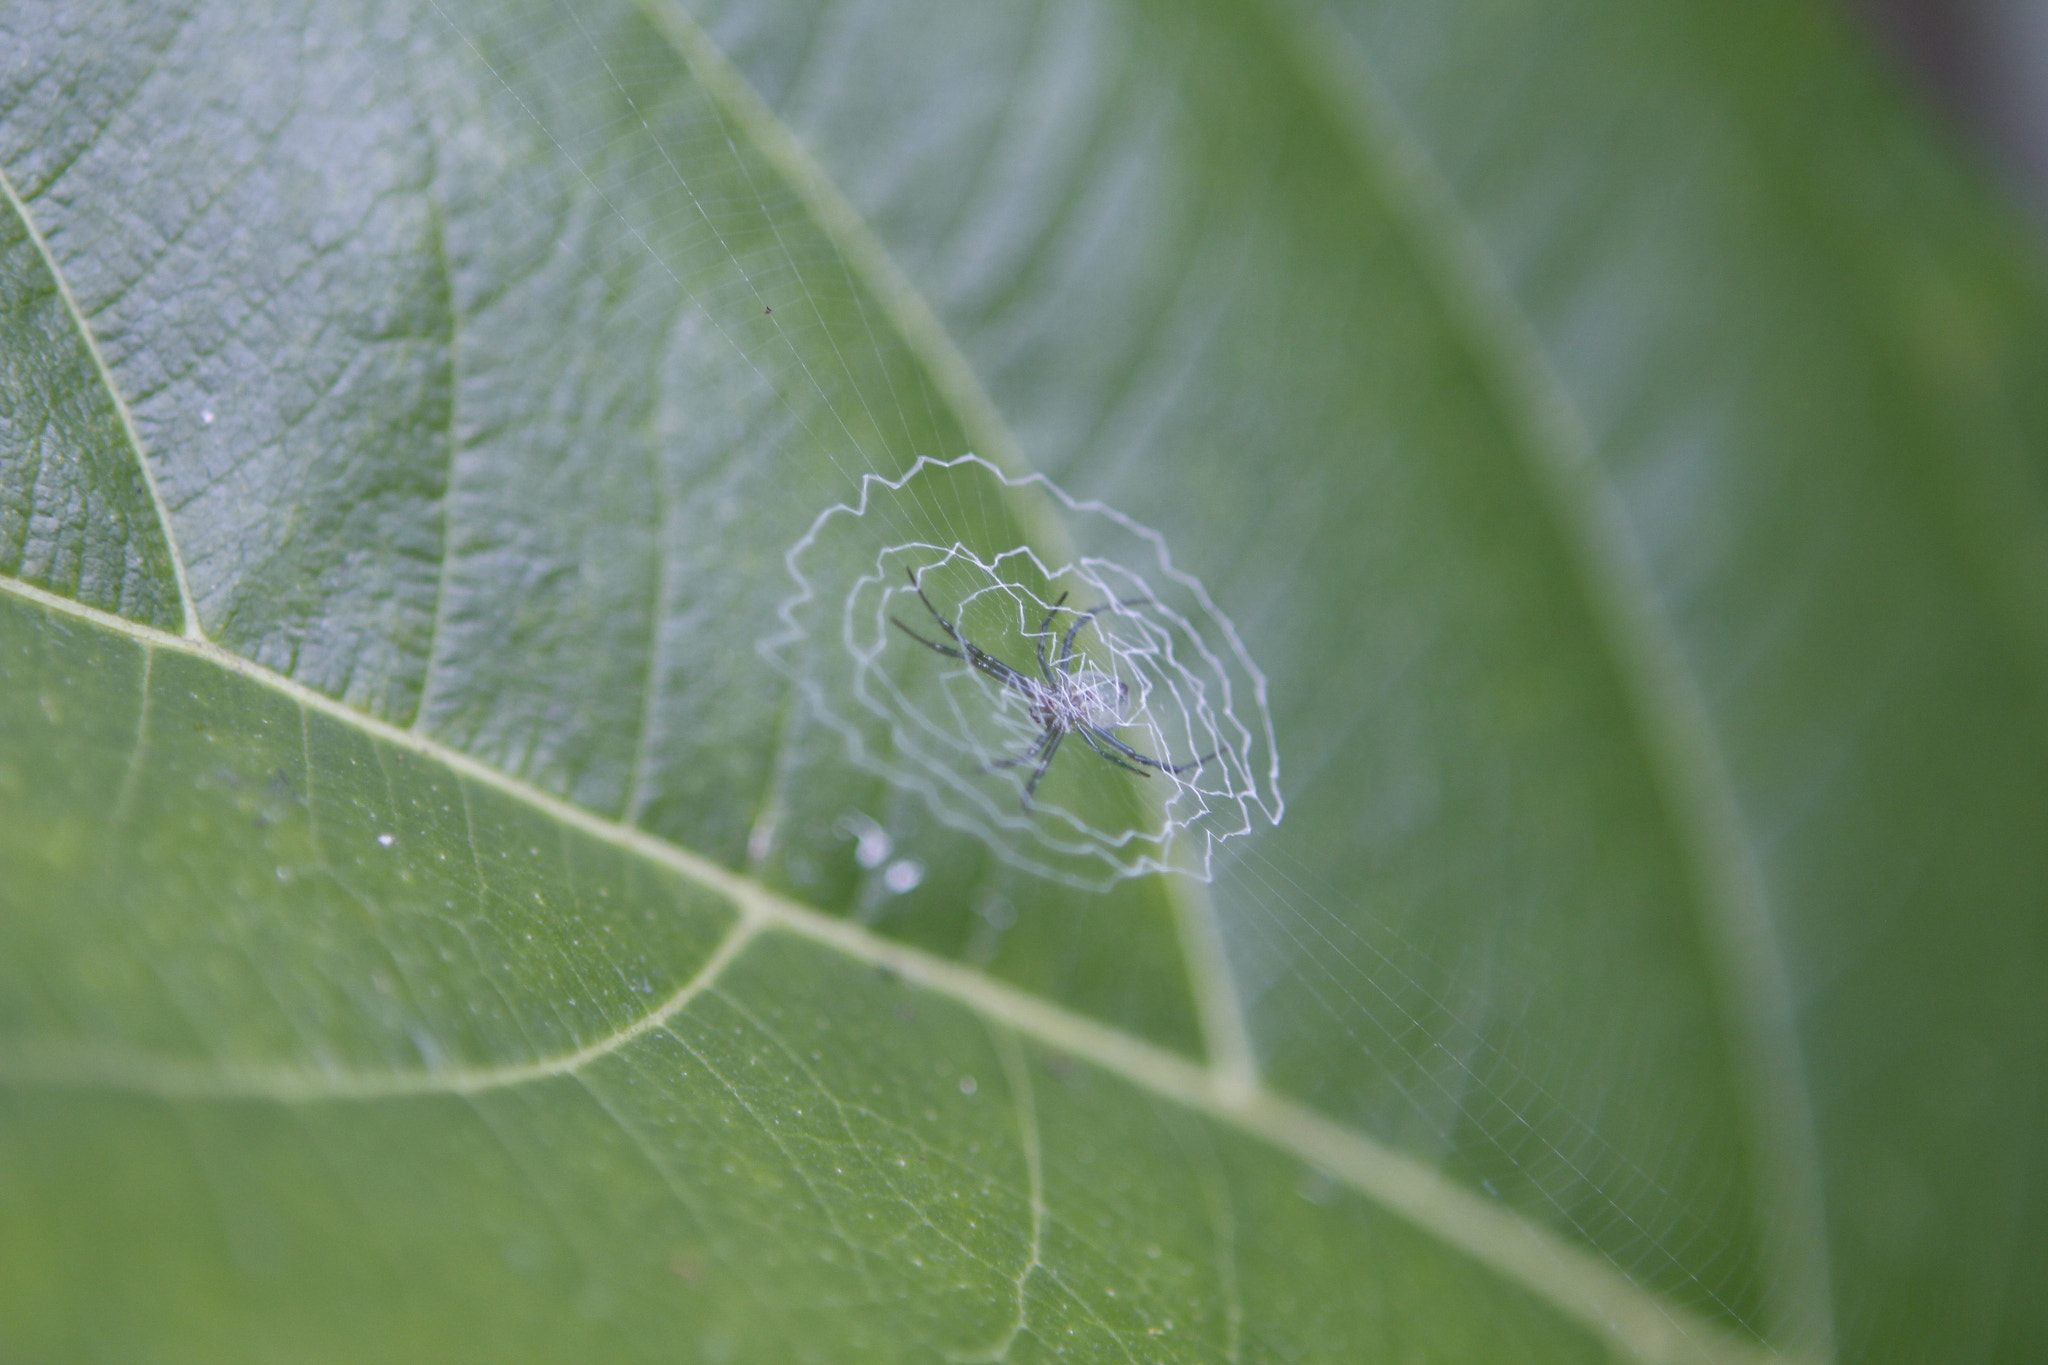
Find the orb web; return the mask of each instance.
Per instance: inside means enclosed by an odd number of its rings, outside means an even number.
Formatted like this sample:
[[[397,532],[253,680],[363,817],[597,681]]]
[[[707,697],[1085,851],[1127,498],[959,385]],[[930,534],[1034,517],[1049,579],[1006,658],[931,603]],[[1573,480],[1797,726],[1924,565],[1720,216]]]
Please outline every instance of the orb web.
[[[811,716],[842,736],[848,761],[916,795],[941,822],[976,836],[1006,861],[1037,874],[1100,889],[1126,877],[1170,871],[1208,880],[1217,844],[1279,820],[1283,812],[1265,681],[1199,580],[1175,566],[1160,535],[1099,502],[1074,499],[1039,475],[1013,479],[972,454],[948,461],[922,459],[900,479],[866,476],[858,499],[824,509],[784,557],[794,585],[761,652],[796,685]],[[1038,498],[1074,549],[1056,557],[1022,540],[1029,504]]]

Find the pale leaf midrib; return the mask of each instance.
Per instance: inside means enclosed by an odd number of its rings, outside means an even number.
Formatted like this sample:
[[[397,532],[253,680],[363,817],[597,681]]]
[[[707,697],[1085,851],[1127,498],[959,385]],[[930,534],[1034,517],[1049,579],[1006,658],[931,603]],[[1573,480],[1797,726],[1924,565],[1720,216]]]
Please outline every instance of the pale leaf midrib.
[[[676,0],[633,0],[637,7],[668,41],[704,91],[793,192],[816,227],[840,253],[847,266],[883,308],[897,335],[933,376],[943,398],[959,420],[975,450],[1015,480],[1031,472],[1016,439],[973,368],[923,296],[868,227],[861,214],[744,76]],[[1016,510],[1036,541],[1065,561],[1074,556],[1063,524],[1037,501],[1020,504]]]
[[[1817,1135],[1787,975],[1756,850],[1701,696],[1625,510],[1601,471],[1575,401],[1498,271],[1483,239],[1349,34],[1325,16],[1311,17],[1297,0],[1264,0],[1280,40],[1339,133],[1356,151],[1364,183],[1377,193],[1443,302],[1443,314],[1490,386],[1563,544],[1638,727],[1641,751],[1664,800],[1667,821],[1683,858],[1722,987],[1717,993],[1733,1043],[1757,1167],[1765,1174],[1753,1208],[1766,1231],[1761,1250],[1770,1283],[1789,1288],[1780,1304],[1786,1332],[1822,1361],[1834,1358],[1833,1316]]]
[[[0,195],[18,218],[49,275],[120,424],[127,445],[150,498],[173,577],[179,604],[181,630],[188,638],[201,638],[198,614],[169,513],[128,404],[117,384],[96,336],[40,228],[4,167],[0,167]]]
[[[1316,1167],[1537,1296],[1641,1362],[1795,1363],[1632,1284],[1607,1262],[1419,1163],[1301,1105],[949,961],[878,936],[855,924],[807,906],[681,847],[579,808],[455,750],[371,716],[212,644],[128,621],[14,579],[0,576],[0,592],[154,648],[193,656],[484,786],[610,845],[668,868],[733,903],[740,918],[690,981],[644,1017],[569,1054],[506,1067],[381,1075],[280,1069],[208,1072],[136,1059],[73,1051],[0,1057],[0,1080],[67,1088],[122,1088],[183,1098],[267,1098],[287,1102],[362,1100],[404,1094],[471,1092],[568,1074],[664,1024],[700,994],[763,932],[780,931],[897,975],[1049,1048],[1085,1061],[1131,1085],[1245,1132]]]

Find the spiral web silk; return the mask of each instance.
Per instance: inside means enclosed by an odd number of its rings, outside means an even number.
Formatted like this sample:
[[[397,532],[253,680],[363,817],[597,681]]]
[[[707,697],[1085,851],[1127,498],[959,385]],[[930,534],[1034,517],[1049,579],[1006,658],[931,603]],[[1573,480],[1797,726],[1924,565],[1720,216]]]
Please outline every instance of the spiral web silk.
[[[1218,843],[1280,820],[1283,806],[1265,679],[1199,581],[1174,566],[1162,537],[1101,503],[1074,500],[1040,475],[1011,480],[987,460],[969,455],[946,461],[922,459],[901,479],[867,476],[859,499],[825,509],[784,557],[795,589],[777,612],[783,628],[762,643],[763,655],[796,683],[815,717],[845,738],[848,760],[921,796],[940,821],[978,836],[1005,861],[1030,872],[1098,890],[1126,877],[1170,871],[1208,880]],[[944,501],[929,485],[965,478],[995,498],[1025,487],[1053,498],[1084,552],[1051,566],[1029,545],[997,548],[890,538],[908,511]],[[911,633],[953,648],[933,612],[944,614],[963,638],[1071,703],[1069,731],[1037,792],[1026,798],[1047,732],[1029,693],[919,643]],[[1082,721],[1160,764],[1133,774],[1092,749]],[[832,567],[852,564],[860,571],[835,582]]]

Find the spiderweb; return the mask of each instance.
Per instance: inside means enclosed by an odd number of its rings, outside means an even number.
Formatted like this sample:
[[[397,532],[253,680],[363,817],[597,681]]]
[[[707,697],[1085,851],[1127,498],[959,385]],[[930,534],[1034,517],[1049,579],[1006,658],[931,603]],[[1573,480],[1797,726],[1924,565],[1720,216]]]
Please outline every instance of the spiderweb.
[[[1174,567],[1162,537],[1100,503],[1077,501],[1040,476],[1012,480],[971,454],[951,461],[922,460],[900,480],[868,476],[858,501],[825,509],[785,557],[797,590],[778,610],[784,629],[763,642],[765,656],[795,681],[818,718],[844,737],[848,759],[921,795],[940,820],[976,835],[1017,867],[1082,886],[1106,886],[1124,877],[1168,870],[1208,880],[1217,843],[1280,819],[1279,769],[1263,677],[1199,581]],[[938,481],[985,480],[993,493],[1029,487],[1056,500],[1071,534],[1094,551],[1049,566],[1030,545],[989,551],[919,540],[873,546],[872,526],[893,524]],[[829,565],[865,563],[865,571],[834,583]],[[997,674],[968,660],[962,642],[996,660]]]

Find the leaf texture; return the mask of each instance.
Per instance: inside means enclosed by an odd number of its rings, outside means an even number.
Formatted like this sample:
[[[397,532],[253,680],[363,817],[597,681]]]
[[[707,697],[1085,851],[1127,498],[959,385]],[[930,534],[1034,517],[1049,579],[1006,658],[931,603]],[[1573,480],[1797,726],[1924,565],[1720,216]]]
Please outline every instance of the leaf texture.
[[[2042,1338],[2038,1148],[2048,819],[2041,280],[2001,216],[1837,31],[1806,6],[1300,4],[430,3],[381,7],[15,7],[0,125],[0,1324],[0,1354],[30,1359],[1244,1360],[2025,1358]],[[791,585],[783,551],[864,479],[971,449],[1154,525],[1234,622],[1269,681],[1288,816],[1233,846],[1211,885],[1148,877],[1097,895],[1020,871],[856,763],[757,651]],[[1058,519],[1003,498],[899,533],[1008,537],[1060,552]]]

